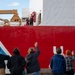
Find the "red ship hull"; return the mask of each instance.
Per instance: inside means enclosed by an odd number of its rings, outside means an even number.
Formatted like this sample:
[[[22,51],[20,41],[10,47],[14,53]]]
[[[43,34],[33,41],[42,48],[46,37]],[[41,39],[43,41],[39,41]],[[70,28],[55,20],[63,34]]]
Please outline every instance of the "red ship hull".
[[[10,53],[11,55],[12,53],[14,48],[17,47],[20,49],[21,55],[25,57],[27,53],[27,51],[29,47],[33,47],[35,42],[37,41],[38,42],[41,53],[39,57],[39,60],[41,68],[48,68],[49,63],[51,58],[54,54],[53,53],[53,47],[56,46],[56,48],[61,47],[59,46],[63,46],[64,53],[66,49],[74,50],[75,52],[75,26],[25,26],[27,27],[21,26],[23,27],[0,27],[0,33],[1,37],[0,35],[0,40],[6,48]]]

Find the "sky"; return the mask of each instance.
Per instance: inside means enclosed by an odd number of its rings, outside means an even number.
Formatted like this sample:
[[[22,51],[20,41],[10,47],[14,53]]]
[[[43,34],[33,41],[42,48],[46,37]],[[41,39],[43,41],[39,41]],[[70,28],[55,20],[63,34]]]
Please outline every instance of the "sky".
[[[0,0],[0,10],[10,10],[17,9],[18,11],[18,15],[19,13],[20,18],[22,18],[22,8],[29,8],[29,0]],[[12,18],[13,15],[11,14],[0,14],[0,18],[4,19],[8,19]]]

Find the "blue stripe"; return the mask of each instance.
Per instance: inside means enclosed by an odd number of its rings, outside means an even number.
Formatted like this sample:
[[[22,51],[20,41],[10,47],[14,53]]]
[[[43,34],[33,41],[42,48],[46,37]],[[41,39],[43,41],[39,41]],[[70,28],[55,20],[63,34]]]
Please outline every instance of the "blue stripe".
[[[0,46],[0,54],[6,55],[6,54]]]

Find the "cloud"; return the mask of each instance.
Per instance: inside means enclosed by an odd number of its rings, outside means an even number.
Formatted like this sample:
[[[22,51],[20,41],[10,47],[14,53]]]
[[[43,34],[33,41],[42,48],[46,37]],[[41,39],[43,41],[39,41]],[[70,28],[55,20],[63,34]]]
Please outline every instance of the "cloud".
[[[16,6],[21,5],[17,2],[13,2],[13,3],[7,5],[10,6]]]

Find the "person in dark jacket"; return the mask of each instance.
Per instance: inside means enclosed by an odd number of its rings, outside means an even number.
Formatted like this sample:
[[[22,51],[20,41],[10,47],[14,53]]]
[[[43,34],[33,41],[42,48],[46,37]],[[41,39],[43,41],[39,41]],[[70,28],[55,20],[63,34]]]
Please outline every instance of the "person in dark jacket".
[[[0,75],[5,75],[5,64],[4,60],[8,60],[9,58],[9,56],[7,55],[0,54]]]
[[[55,54],[52,58],[50,62],[50,66],[52,70],[53,75],[64,75],[66,72],[66,64],[65,59],[61,54],[61,49],[59,48],[56,50],[57,54]]]
[[[33,26],[33,21],[34,23],[33,16],[31,13],[30,20],[30,25]]]
[[[22,75],[24,70],[25,65],[25,61],[24,57],[21,56],[18,48],[15,48],[13,52],[13,54],[9,59],[7,65],[7,66],[10,71],[11,75]]]
[[[28,54],[25,59],[26,61],[26,69],[28,74],[31,75],[40,75],[40,71],[39,73],[40,70],[40,66],[38,61],[38,57],[40,53],[40,51],[38,47],[38,43],[36,42],[35,44],[36,52],[35,52],[33,47],[29,48],[28,53]]]

